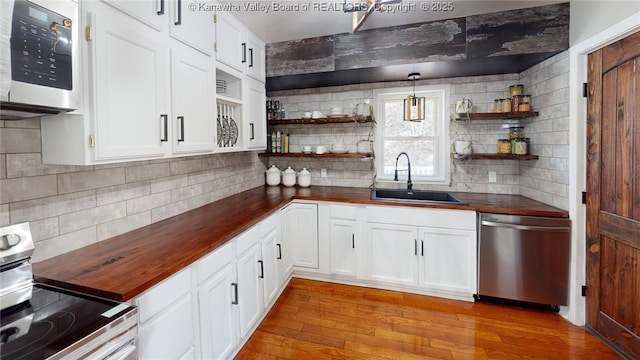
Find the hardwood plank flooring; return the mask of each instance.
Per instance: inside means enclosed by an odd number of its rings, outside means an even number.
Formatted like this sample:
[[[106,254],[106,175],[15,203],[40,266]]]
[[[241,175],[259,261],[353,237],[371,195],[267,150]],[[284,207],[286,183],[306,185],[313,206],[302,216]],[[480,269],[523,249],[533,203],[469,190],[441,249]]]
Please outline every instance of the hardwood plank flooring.
[[[601,360],[622,358],[585,329],[571,324],[556,313],[479,302],[472,303],[404,293],[293,278],[267,316],[239,353],[235,359],[383,359],[596,359]]]

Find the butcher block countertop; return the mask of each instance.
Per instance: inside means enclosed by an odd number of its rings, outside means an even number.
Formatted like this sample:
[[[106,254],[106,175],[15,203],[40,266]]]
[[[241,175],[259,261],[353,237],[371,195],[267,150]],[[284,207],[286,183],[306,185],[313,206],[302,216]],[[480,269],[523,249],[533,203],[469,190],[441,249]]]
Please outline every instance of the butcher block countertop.
[[[33,264],[35,281],[71,290],[120,301],[128,301],[203,257],[259,222],[293,200],[302,200],[417,207],[456,209],[508,214],[561,217],[568,217],[568,212],[521,196],[511,195],[468,193],[452,193],[467,205],[441,204],[418,204],[370,200],[370,188],[353,188],[313,186],[309,188],[264,187],[252,189],[170,218],[59,256]]]

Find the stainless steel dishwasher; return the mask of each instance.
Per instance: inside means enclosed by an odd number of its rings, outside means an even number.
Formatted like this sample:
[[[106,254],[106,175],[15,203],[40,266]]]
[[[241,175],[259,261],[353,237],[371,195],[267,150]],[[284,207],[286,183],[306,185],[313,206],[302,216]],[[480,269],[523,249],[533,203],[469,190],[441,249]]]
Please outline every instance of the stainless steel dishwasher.
[[[568,305],[571,238],[569,218],[558,218],[480,213],[479,217],[478,244],[478,298],[488,297],[521,301],[555,306]]]

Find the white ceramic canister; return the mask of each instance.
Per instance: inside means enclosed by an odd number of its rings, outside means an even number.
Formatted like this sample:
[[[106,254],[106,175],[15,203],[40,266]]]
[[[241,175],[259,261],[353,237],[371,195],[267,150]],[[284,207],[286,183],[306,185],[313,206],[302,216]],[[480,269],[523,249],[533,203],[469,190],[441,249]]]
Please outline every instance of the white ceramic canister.
[[[280,171],[276,166],[277,165],[273,165],[267,170],[266,171],[266,181],[269,186],[278,186],[280,183],[280,176],[281,172]]]
[[[311,175],[309,171],[305,168],[303,168],[298,174],[298,185],[301,187],[309,187],[311,184]]]
[[[289,166],[287,169],[282,172],[282,182],[284,186],[291,187],[295,185],[296,183],[296,174],[294,170]]]

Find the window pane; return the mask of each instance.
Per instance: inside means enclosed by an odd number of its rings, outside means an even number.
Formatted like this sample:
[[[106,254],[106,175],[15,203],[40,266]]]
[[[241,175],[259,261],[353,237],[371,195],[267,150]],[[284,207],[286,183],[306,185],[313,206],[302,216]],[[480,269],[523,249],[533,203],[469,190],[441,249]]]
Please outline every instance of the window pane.
[[[424,140],[389,140],[385,141],[384,158],[383,170],[384,174],[393,176],[395,167],[396,159],[399,153],[404,151],[408,154],[411,162],[411,170],[412,175],[425,176],[434,176],[434,155],[436,152],[436,139]],[[402,156],[398,162],[399,169],[406,169],[406,157]],[[399,174],[405,174],[406,179],[406,171],[404,172],[399,172]]]
[[[425,120],[419,122],[415,121],[410,122],[403,120],[404,114],[404,104],[403,100],[389,100],[384,102],[385,132],[384,137],[401,137],[424,136],[433,136],[435,131],[434,123],[435,103],[434,99],[427,98],[425,102]]]

